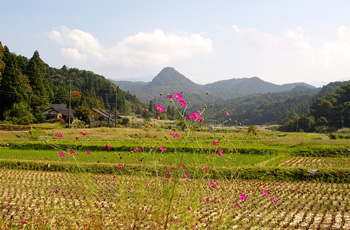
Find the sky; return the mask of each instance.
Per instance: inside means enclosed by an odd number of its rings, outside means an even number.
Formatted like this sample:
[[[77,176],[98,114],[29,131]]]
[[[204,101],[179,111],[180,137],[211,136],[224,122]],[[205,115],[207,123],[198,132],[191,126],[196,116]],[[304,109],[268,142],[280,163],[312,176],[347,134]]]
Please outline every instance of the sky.
[[[196,83],[205,84],[228,79],[258,77],[265,81],[277,84],[304,82],[319,86],[329,82],[350,79],[350,1],[346,0],[232,0],[175,0],[102,0],[98,1],[86,0],[20,0],[12,1],[0,0],[0,41],[9,48],[11,52],[30,58],[36,49],[45,63],[58,69],[65,65],[72,68],[89,70],[110,79],[136,81],[140,80],[149,81],[165,67],[173,67],[179,72]]]

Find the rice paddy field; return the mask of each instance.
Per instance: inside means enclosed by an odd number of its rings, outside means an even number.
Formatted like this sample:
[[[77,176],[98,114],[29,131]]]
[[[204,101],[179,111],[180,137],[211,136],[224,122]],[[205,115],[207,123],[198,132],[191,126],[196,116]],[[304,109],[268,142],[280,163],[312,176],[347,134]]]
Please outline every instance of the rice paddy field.
[[[8,131],[0,131],[0,229],[350,229],[350,144],[348,140],[331,140],[324,134],[288,133],[260,130],[258,135],[249,135],[245,130],[225,131],[227,130],[194,132],[188,137],[185,132],[175,132],[171,130],[141,129],[109,129],[105,128],[80,130],[51,128],[20,132]],[[61,132],[62,138],[56,135]]]

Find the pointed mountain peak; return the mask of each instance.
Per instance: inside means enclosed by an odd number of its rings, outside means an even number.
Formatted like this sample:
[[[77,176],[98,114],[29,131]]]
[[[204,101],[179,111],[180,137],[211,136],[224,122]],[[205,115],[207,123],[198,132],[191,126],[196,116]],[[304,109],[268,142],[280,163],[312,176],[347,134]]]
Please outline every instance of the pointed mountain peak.
[[[166,67],[162,69],[158,74],[152,81],[149,85],[148,87],[151,86],[182,86],[188,84],[196,84],[191,81],[191,80],[187,78],[183,75],[177,71],[172,67]]]

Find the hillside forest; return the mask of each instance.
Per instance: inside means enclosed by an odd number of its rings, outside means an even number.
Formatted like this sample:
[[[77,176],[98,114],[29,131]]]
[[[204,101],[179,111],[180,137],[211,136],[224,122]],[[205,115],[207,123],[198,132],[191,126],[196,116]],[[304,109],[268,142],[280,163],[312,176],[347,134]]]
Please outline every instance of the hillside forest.
[[[51,104],[68,104],[70,88],[71,86],[71,108],[77,112],[80,116],[89,115],[89,108],[94,108],[106,111],[114,111],[117,104],[117,109],[118,114],[140,113],[144,105],[135,96],[120,89],[114,84],[100,75],[95,74],[91,71],[79,70],[75,68],[68,68],[64,66],[60,69],[53,68],[48,65],[41,59],[38,51],[34,52],[33,56],[29,59],[23,56],[11,53],[7,46],[3,47],[0,41],[0,120],[6,120],[18,124],[26,124],[36,122],[45,122],[45,117],[43,111],[50,108]],[[116,102],[116,93],[117,95],[117,103]]]

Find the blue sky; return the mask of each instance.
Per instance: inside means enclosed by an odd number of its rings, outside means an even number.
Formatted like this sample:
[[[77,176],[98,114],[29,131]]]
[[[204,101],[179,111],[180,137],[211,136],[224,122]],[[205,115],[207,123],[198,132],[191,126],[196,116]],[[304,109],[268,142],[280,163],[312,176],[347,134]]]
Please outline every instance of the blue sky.
[[[350,0],[311,0],[237,1],[231,0],[211,1],[207,0],[195,1],[146,0],[142,1],[128,0],[102,1],[58,0],[18,0],[1,2],[0,25],[0,40],[3,45],[7,45],[11,51],[30,58],[37,49],[42,59],[51,66],[61,68],[64,64],[69,67],[90,70],[111,79],[150,80],[164,67],[171,66],[196,83],[203,84],[226,79],[256,77],[278,84],[297,82],[314,83],[350,79]]]

